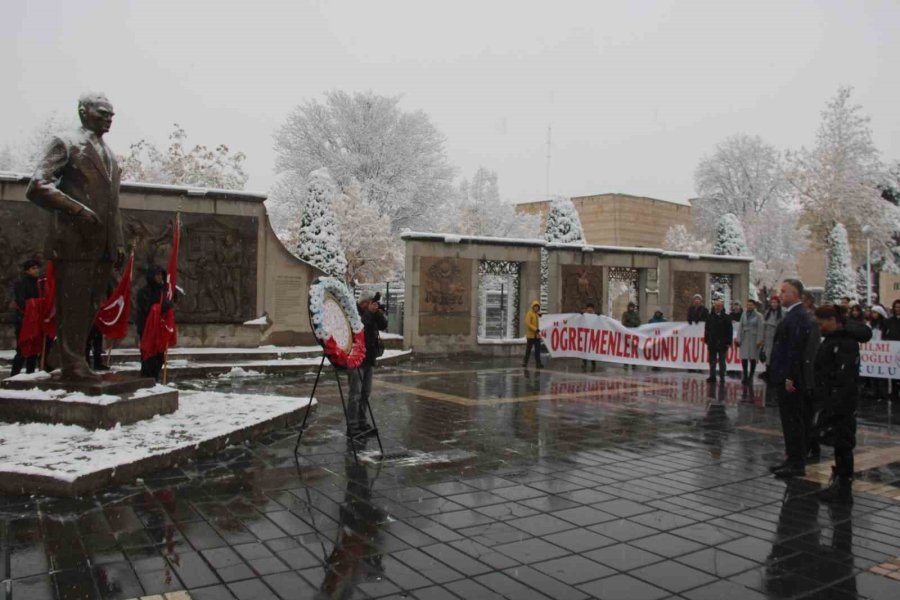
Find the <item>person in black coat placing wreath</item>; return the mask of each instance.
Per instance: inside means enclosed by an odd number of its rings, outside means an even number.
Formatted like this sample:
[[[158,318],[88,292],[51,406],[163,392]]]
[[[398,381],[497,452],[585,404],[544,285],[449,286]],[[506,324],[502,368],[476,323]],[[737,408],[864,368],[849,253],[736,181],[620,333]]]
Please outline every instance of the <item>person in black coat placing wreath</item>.
[[[357,307],[363,324],[366,350],[366,356],[361,366],[355,369],[350,369],[348,374],[350,386],[348,406],[348,417],[350,424],[350,435],[355,436],[367,433],[374,433],[373,427],[368,423],[367,414],[372,385],[373,370],[378,357],[384,353],[384,346],[379,332],[387,330],[388,322],[380,304],[380,293],[373,294],[368,291],[363,291],[357,302]]]

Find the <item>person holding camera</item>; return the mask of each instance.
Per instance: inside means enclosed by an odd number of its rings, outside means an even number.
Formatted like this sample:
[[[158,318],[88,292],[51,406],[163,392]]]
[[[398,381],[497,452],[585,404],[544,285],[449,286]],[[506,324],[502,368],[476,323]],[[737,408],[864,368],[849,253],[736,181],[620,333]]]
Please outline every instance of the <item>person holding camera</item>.
[[[372,385],[373,369],[377,360],[384,352],[384,346],[379,332],[387,330],[388,322],[380,303],[381,296],[379,292],[362,291],[357,302],[357,307],[363,324],[366,350],[366,356],[360,367],[349,370],[349,379],[350,389],[348,405],[349,434],[353,437],[363,434],[374,434],[374,428],[368,423],[367,414]]]

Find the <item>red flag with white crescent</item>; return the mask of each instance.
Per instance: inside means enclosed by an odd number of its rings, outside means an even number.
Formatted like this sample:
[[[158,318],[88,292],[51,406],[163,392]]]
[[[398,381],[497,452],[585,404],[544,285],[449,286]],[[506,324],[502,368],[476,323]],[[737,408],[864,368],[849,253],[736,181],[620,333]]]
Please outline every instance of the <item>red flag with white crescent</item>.
[[[122,339],[127,335],[131,304],[131,284],[134,255],[133,252],[116,288],[101,306],[94,320],[94,324],[107,339]]]

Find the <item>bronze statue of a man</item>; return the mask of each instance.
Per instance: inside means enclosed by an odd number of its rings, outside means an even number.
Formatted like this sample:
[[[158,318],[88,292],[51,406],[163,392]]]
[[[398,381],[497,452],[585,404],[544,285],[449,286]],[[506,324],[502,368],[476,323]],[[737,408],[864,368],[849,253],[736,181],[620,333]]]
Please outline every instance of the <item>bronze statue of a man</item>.
[[[121,265],[124,259],[124,246],[119,201],[120,171],[113,153],[103,141],[103,135],[109,131],[114,113],[112,106],[103,94],[89,93],[79,97],[78,110],[82,127],[75,132],[53,136],[26,190],[27,199],[54,215],[47,242],[47,251],[55,266],[59,357],[63,380],[83,381],[100,379],[90,369],[85,359],[85,347],[88,334],[99,306],[105,296],[114,265]]]

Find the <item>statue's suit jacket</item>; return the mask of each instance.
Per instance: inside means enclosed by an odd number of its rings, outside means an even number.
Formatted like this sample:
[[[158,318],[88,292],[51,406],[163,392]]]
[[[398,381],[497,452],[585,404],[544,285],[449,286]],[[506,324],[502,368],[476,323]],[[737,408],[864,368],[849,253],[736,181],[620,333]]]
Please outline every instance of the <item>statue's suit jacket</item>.
[[[62,261],[115,261],[120,248],[124,247],[121,217],[119,207],[119,189],[121,173],[115,158],[109,149],[109,169],[91,141],[87,130],[81,129],[71,134],[56,136],[51,141],[29,184],[26,195],[30,201],[54,214],[47,242],[48,257]],[[98,225],[75,217],[80,207],[75,202],[82,204],[96,213],[100,221]]]

